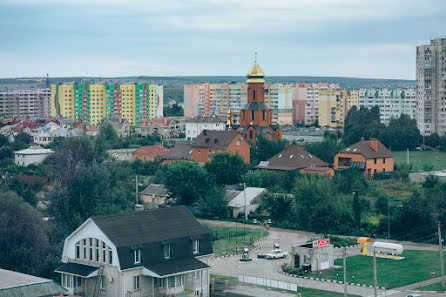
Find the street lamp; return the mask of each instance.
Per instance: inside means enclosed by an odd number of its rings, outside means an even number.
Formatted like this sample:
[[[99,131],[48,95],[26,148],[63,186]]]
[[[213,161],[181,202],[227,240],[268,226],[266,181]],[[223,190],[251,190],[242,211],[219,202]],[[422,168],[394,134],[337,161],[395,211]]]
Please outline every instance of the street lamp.
[[[266,224],[270,225],[272,223],[271,219],[268,219],[262,222],[256,219],[254,219],[253,222],[254,224],[258,224],[262,226],[261,231],[261,238],[263,242],[263,228]]]
[[[242,186],[243,186],[244,200],[244,214],[245,218],[244,225],[244,230],[243,239],[245,242],[246,243],[245,235],[246,233],[246,222],[248,219],[247,205],[246,194],[246,183],[243,183],[239,185]]]
[[[352,283],[355,283],[355,276],[353,274],[352,279]]]
[[[337,281],[338,283],[339,277],[339,273],[336,273]]]

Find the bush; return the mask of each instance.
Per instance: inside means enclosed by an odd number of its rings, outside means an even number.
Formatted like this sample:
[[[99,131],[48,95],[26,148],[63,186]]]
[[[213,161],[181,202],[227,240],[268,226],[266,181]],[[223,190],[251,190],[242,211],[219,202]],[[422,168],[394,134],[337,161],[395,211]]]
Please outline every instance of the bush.
[[[335,236],[330,236],[330,241],[335,247],[339,247],[355,245],[357,244],[357,239],[355,238],[347,238]]]

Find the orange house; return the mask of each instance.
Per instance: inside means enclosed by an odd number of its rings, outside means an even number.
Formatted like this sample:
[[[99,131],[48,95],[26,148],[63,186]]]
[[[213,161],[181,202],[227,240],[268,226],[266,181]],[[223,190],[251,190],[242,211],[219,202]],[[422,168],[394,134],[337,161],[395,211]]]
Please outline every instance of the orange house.
[[[366,141],[362,140],[338,152],[334,158],[334,169],[358,168],[364,171],[364,173],[367,179],[371,179],[375,173],[384,172],[390,172],[394,170],[394,158],[390,151],[379,141],[376,139],[372,139]]]
[[[160,156],[164,156],[168,153],[168,149],[159,145],[152,145],[148,146],[142,146],[137,149],[132,155],[132,161],[139,159],[143,161],[143,162],[150,161],[154,161],[156,157]]]
[[[223,131],[203,130],[199,136],[195,140],[192,144],[192,160],[198,162],[203,163],[211,161],[212,157],[213,156],[219,153],[226,153],[237,154],[241,156],[245,163],[250,163],[250,144],[236,131]]]

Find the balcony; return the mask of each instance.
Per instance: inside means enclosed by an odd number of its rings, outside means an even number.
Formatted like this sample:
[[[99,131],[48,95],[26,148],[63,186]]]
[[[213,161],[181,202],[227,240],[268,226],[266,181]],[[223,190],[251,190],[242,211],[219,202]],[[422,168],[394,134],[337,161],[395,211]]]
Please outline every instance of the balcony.
[[[338,166],[341,167],[350,167],[351,163],[351,158],[339,158],[338,162]]]

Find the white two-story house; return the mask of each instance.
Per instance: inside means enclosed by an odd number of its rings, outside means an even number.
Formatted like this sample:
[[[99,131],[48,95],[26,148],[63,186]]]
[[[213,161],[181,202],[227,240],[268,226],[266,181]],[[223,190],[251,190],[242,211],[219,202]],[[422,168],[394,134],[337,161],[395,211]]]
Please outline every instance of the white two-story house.
[[[92,217],[87,220],[75,231],[65,239],[62,259],[63,265],[55,271],[61,274],[61,285],[76,295],[92,297],[104,297],[183,296],[209,296],[209,260],[212,254],[212,247],[209,233],[186,208],[180,206],[171,208],[148,210],[113,215]]]

